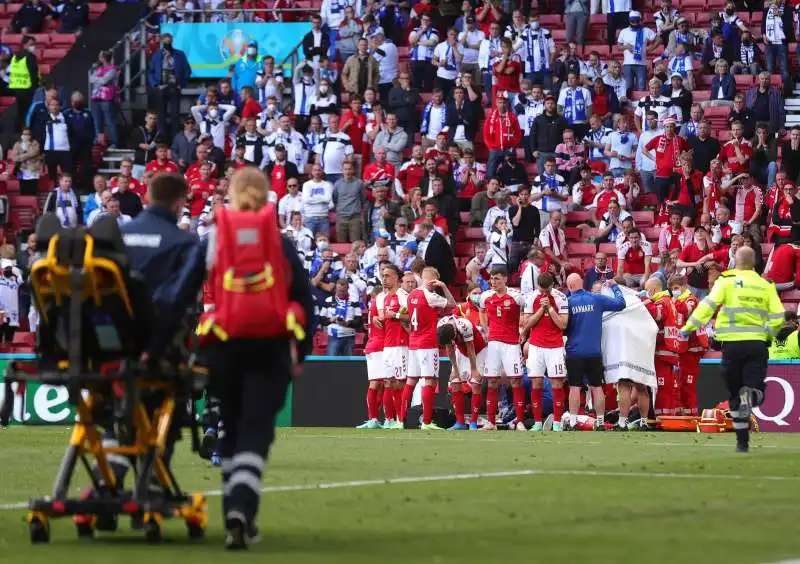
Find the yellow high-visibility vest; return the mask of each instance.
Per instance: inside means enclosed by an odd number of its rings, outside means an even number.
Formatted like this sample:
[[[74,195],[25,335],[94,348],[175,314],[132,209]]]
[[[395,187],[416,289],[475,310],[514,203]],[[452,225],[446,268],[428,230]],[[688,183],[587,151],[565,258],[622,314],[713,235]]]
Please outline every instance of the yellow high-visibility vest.
[[[32,77],[28,68],[27,57],[14,54],[10,63],[9,80],[9,88],[13,90],[21,90],[30,89],[33,85]]]

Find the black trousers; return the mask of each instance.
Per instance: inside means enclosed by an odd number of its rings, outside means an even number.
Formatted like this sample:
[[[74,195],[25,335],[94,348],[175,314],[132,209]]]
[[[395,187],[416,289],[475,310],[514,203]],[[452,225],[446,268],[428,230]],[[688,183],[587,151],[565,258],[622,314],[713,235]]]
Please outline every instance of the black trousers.
[[[72,153],[69,151],[45,151],[45,162],[47,169],[49,178],[54,182],[57,183],[59,178],[59,168],[62,173],[74,173],[74,159]]]
[[[617,32],[629,26],[629,12],[625,11],[626,12],[615,12],[607,15],[607,42],[609,49],[617,43]]]
[[[21,90],[17,89],[9,91],[16,97],[16,114],[14,124],[14,134],[19,135],[23,127],[27,113],[32,102],[35,91],[34,88]]]
[[[7,344],[12,344],[14,336],[18,328],[9,324],[7,319],[0,327],[0,342]]]
[[[722,343],[721,373],[728,389],[731,413],[738,411],[740,404],[739,392],[743,386],[764,391],[769,354],[767,344],[763,341],[739,341]]]
[[[411,70],[412,86],[422,92],[431,92],[434,86],[434,81],[436,69],[430,61],[411,61]]]
[[[222,461],[223,501],[223,518],[237,514],[251,524],[255,521],[259,507],[262,471],[267,459],[270,447],[274,440],[276,416],[284,404],[291,379],[291,357],[288,339],[274,340],[243,340],[220,343],[209,349],[209,364],[212,393],[220,399],[221,428],[217,450]]]
[[[76,149],[73,153],[74,163],[73,165],[76,176],[74,186],[77,193],[89,193],[92,189],[92,182],[94,174],[94,164],[91,147],[87,148]]]
[[[181,94],[180,90],[177,86],[171,85],[164,88],[158,88],[154,90],[154,95],[158,112],[158,128],[167,144],[171,144],[173,136],[181,130],[180,113],[180,102]]]

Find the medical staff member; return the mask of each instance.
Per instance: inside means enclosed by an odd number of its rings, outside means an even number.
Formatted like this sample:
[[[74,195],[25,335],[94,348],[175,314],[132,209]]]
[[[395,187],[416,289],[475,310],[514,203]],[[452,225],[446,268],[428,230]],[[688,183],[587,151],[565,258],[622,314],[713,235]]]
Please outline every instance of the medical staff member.
[[[577,418],[580,400],[580,391],[586,378],[591,389],[594,407],[596,411],[596,430],[604,430],[605,397],[603,388],[604,374],[601,345],[603,313],[622,311],[626,306],[623,294],[613,279],[605,281],[613,293],[613,297],[588,292],[583,289],[583,278],[574,272],[567,277],[569,315],[566,331],[567,338],[566,357],[567,380],[570,387],[569,398],[569,420],[564,430],[577,430]]]
[[[715,339],[722,344],[721,371],[730,395],[730,408],[737,441],[736,451],[746,453],[749,449],[749,431],[751,410],[763,402],[768,361],[768,344],[784,324],[785,312],[774,284],[762,278],[755,270],[755,253],[751,247],[740,247],[735,254],[735,268],[722,273],[706,298],[702,300],[681,330],[682,338],[696,331],[719,311],[714,328]]]
[[[258,169],[248,167],[236,171],[230,180],[230,207],[217,210],[214,224],[209,231],[206,264],[215,309],[202,320],[198,328],[202,343],[208,354],[211,384],[220,398],[222,429],[217,447],[221,460],[224,497],[223,510],[227,534],[225,544],[228,550],[244,549],[257,539],[255,524],[259,506],[262,472],[271,445],[275,437],[275,419],[285,400],[289,385],[312,346],[314,304],[308,278],[293,245],[279,234],[275,206],[266,203],[269,190],[267,177]],[[229,272],[257,272],[256,264],[264,271],[238,279]]]

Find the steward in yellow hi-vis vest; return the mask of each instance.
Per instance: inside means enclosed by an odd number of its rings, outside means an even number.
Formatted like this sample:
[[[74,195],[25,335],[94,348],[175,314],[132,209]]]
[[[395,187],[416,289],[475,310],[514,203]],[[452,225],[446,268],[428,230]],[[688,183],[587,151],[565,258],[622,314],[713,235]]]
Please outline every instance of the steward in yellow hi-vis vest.
[[[10,92],[16,99],[17,105],[14,131],[19,132],[22,128],[26,116],[33,99],[34,94],[40,83],[40,76],[36,52],[36,38],[30,35],[26,35],[22,37],[21,48],[13,54],[9,63],[9,82],[8,87]]]
[[[785,314],[785,319],[783,327],[779,330],[769,349],[769,360],[800,360],[800,332],[798,332],[798,317],[796,313],[788,311]]]
[[[681,334],[689,334],[711,319],[714,313],[718,312],[714,330],[716,339],[722,343],[722,355],[721,370],[730,394],[730,408],[737,437],[737,452],[747,452],[749,443],[749,425],[751,409],[763,402],[769,343],[784,323],[784,309],[774,284],[760,277],[754,270],[755,256],[753,249],[741,246],[735,253],[735,269],[722,273],[709,294],[697,307],[681,330]]]

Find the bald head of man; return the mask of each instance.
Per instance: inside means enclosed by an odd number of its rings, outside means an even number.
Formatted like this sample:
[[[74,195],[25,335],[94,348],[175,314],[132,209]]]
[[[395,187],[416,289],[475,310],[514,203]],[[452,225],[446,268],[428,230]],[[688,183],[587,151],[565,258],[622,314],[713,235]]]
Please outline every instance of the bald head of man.
[[[755,266],[756,258],[754,250],[750,247],[742,246],[737,249],[735,255],[735,268],[742,270],[753,270]]]
[[[567,281],[567,287],[570,292],[574,292],[583,289],[583,280],[581,276],[577,273],[573,273],[568,276]]]
[[[655,277],[650,277],[645,283],[644,288],[650,296],[662,291],[663,289],[663,285],[660,279]]]

